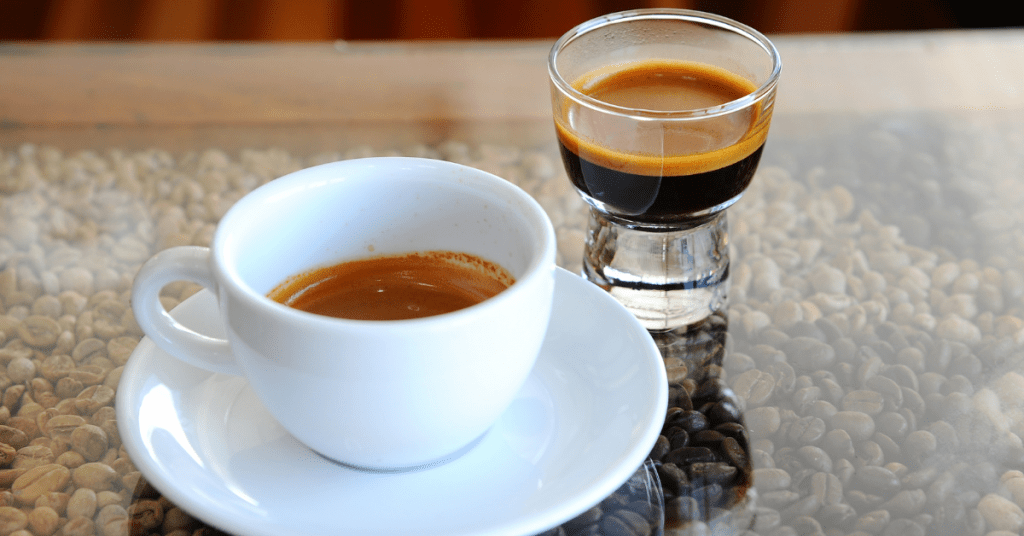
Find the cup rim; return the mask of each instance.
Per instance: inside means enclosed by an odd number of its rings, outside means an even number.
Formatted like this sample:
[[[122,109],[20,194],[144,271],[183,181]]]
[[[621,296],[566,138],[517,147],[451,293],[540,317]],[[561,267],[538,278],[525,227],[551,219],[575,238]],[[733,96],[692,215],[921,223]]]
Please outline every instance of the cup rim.
[[[553,45],[548,56],[548,73],[552,82],[562,94],[581,105],[609,114],[640,120],[683,121],[712,118],[728,114],[753,105],[770,95],[774,90],[781,74],[782,62],[778,50],[768,38],[754,28],[724,16],[694,10],[670,8],[645,8],[625,11],[604,15],[579,24],[561,36]],[[716,106],[690,110],[659,111],[632,108],[609,104],[589,96],[575,89],[570,82],[564,79],[558,69],[557,62],[560,51],[577,38],[594,30],[616,24],[653,19],[687,21],[731,31],[756,43],[772,58],[772,70],[767,79],[754,91],[738,99]]]
[[[511,200],[518,200],[525,210],[521,211],[535,228],[529,235],[539,235],[537,251],[513,284],[498,294],[468,307],[447,313],[410,319],[388,320],[366,320],[332,317],[303,311],[278,302],[262,294],[243,281],[237,271],[225,258],[225,242],[231,234],[219,223],[211,245],[211,264],[218,286],[228,286],[232,296],[245,301],[248,306],[257,308],[291,322],[311,323],[319,327],[342,326],[357,326],[361,329],[392,329],[397,326],[430,329],[440,324],[468,321],[483,307],[495,307],[534,286],[548,273],[554,274],[556,241],[552,223],[544,210],[536,200],[518,186],[507,180],[485,171],[453,162],[417,157],[370,157],[338,161],[305,168],[282,176],[256,188],[229,209],[221,219],[222,224],[239,217],[239,213],[251,211],[253,203],[288,191],[325,173],[338,173],[347,168],[362,167],[371,164],[395,166],[406,165],[425,165],[440,170],[468,172],[475,182]]]

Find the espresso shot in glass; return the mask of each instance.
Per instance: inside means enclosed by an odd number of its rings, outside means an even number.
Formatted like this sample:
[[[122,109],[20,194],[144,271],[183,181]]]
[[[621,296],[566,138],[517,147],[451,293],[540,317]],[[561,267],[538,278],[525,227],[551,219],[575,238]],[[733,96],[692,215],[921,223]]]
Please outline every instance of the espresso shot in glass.
[[[772,43],[754,29],[721,16],[689,10],[669,9],[643,9],[606,15],[581,24],[561,37],[550,50],[549,65],[554,123],[561,154],[570,181],[591,208],[582,271],[586,278],[610,292],[653,334],[683,330],[725,309],[729,269],[728,232],[725,209],[738,200],[753,178],[767,137],[782,60]]]

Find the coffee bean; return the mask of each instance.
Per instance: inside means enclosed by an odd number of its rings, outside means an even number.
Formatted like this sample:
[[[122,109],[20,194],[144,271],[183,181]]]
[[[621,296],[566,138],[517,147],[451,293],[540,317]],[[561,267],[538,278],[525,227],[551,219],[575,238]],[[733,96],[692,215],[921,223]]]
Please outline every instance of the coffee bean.
[[[751,466],[747,451],[735,438],[728,437],[722,441],[721,448],[721,452],[726,461],[742,471],[749,471]]]
[[[832,474],[824,472],[817,472],[812,475],[810,481],[810,491],[817,499],[819,503],[827,505],[830,504],[839,504],[843,498],[843,487],[838,477]]]
[[[792,520],[792,525],[797,534],[810,536],[815,535],[819,535],[824,536],[824,532],[821,524],[815,519],[809,516],[799,516]]]
[[[898,477],[891,471],[884,467],[873,465],[866,465],[857,469],[854,475],[854,486],[863,491],[872,494],[884,497],[890,497],[900,489],[901,484]]]
[[[814,385],[806,387],[800,388],[795,391],[792,397],[792,403],[795,407],[799,408],[801,412],[806,412],[808,407],[821,399],[822,393],[820,388]]]
[[[854,442],[868,439],[875,433],[875,425],[870,415],[859,411],[848,410],[838,412],[833,417],[831,423],[833,428],[845,431]]]
[[[688,491],[690,487],[689,478],[683,469],[674,463],[668,462],[657,466],[657,472],[663,487],[674,495],[680,495]]]
[[[896,515],[906,517],[911,517],[921,512],[925,507],[927,500],[925,491],[920,489],[902,490],[897,493],[892,498],[882,505],[883,509],[887,510]]]
[[[925,528],[920,524],[913,520],[907,519],[894,519],[883,531],[882,536],[925,536],[926,532]]]
[[[664,456],[670,449],[670,444],[667,438],[663,435],[659,435],[649,456],[652,460],[661,461]]]
[[[693,446],[702,446],[707,447],[713,450],[718,450],[720,445],[726,436],[720,432],[715,430],[706,429],[696,433],[691,437],[690,444]]]
[[[700,505],[696,499],[690,496],[678,496],[665,502],[665,520],[667,525],[672,525],[691,520],[698,520],[703,518],[703,513]]]
[[[642,517],[636,513],[625,510],[611,515],[605,516],[600,523],[601,529],[601,534],[612,536],[643,536],[650,534],[651,528],[649,523]]]
[[[822,505],[820,498],[812,494],[802,498],[792,503],[780,511],[781,516],[785,519],[790,519],[805,516],[813,516],[819,510]]]
[[[836,352],[831,346],[819,340],[808,337],[794,337],[784,343],[782,349],[786,354],[789,362],[796,368],[804,370],[819,370],[829,368],[835,360]]]
[[[854,529],[862,531],[871,534],[878,534],[890,523],[891,517],[890,513],[885,510],[874,510],[863,515],[857,519],[854,525]]]
[[[604,512],[598,505],[585,511],[564,524],[565,529],[573,533],[584,530],[587,527],[595,525],[600,521],[603,516]]]
[[[707,416],[711,427],[726,423],[737,423],[742,422],[743,416],[741,409],[735,403],[728,399],[724,399],[717,402],[712,406]]]
[[[834,405],[826,400],[817,400],[808,405],[805,410],[806,414],[820,419],[825,422],[830,422],[832,418],[838,411]]]
[[[812,445],[806,445],[796,450],[806,466],[820,472],[829,473],[832,471],[832,461],[830,456],[822,448]]]
[[[694,463],[715,461],[715,455],[711,450],[705,447],[681,447],[671,451],[662,459],[666,463],[671,463],[680,466],[686,466]]]
[[[909,426],[907,420],[902,414],[895,412],[884,412],[875,418],[876,428],[877,432],[885,434],[894,440],[903,440],[909,431]]]
[[[817,516],[825,527],[834,527],[845,531],[851,527],[857,518],[857,513],[849,504],[843,503],[825,503],[818,511]]]
[[[717,484],[721,486],[726,486],[731,483],[737,478],[738,472],[738,468],[727,463],[721,462],[697,462],[688,466],[687,471],[689,475],[691,483],[695,486],[700,486],[712,484]]]
[[[753,472],[753,479],[754,483],[761,492],[767,492],[779,490],[785,490],[789,488],[791,483],[791,478],[788,472],[782,469],[774,468],[756,468]]]
[[[675,425],[679,426],[690,434],[709,428],[709,422],[706,416],[701,412],[694,410],[682,410],[670,416],[670,420],[666,421],[666,426],[671,426]]]
[[[812,416],[808,416],[799,419],[793,423],[789,430],[788,436],[789,440],[797,444],[815,444],[821,441],[826,432],[826,426],[823,420]]]
[[[755,408],[747,412],[745,416],[745,420],[750,432],[751,438],[763,438],[772,436],[777,432],[781,424],[781,417],[778,409],[770,405],[765,407]]]
[[[666,431],[668,439],[668,449],[672,450],[683,447],[689,446],[690,442],[689,434],[685,430],[677,426],[675,426]]]
[[[14,498],[20,505],[32,505],[43,494],[63,489],[70,479],[71,473],[67,468],[56,464],[47,464],[29,469],[15,479],[10,488]]]
[[[738,422],[726,422],[715,426],[714,430],[728,437],[732,437],[743,444],[747,444],[747,430],[745,426]]]

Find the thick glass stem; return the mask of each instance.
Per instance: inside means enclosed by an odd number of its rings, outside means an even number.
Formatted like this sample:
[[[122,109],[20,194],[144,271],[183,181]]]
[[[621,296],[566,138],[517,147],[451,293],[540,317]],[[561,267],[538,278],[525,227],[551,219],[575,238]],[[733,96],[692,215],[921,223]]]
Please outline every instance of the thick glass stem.
[[[676,330],[694,324],[723,309],[726,303],[729,267],[727,222],[724,211],[695,223],[672,226],[646,227],[627,226],[611,220],[596,210],[591,208],[583,262],[583,276],[606,290],[636,316],[644,327],[653,332]]]

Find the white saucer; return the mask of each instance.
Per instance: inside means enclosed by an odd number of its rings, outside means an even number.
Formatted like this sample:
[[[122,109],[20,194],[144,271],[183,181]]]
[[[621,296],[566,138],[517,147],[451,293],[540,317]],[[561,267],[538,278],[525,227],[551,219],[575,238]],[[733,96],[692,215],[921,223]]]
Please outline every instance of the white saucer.
[[[472,450],[446,465],[423,471],[400,474],[372,474],[354,471],[327,461],[293,439],[266,411],[243,379],[193,368],[157,349],[150,339],[143,338],[124,369],[117,395],[117,418],[123,444],[138,469],[165,497],[203,521],[230,533],[249,535],[463,534],[522,535],[538,533],[567,521],[610,495],[643,464],[661,429],[667,400],[667,382],[660,355],[650,337],[630,313],[599,288],[564,270],[558,270],[552,319],[542,352],[527,384],[500,420]],[[172,313],[181,323],[210,335],[222,334],[214,296],[205,290],[180,304]]]

